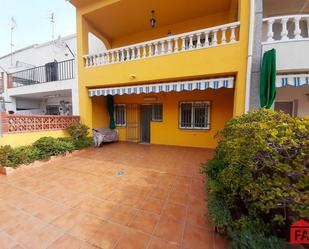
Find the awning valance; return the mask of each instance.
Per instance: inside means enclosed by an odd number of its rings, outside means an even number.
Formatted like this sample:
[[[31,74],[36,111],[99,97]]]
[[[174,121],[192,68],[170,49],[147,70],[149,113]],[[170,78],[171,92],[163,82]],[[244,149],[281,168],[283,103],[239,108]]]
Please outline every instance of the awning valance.
[[[305,85],[309,85],[309,74],[291,74],[289,75],[277,75],[276,80],[276,87],[279,88],[287,86],[290,86],[297,87]]]
[[[187,81],[172,82],[166,83],[161,83],[142,85],[138,85],[119,87],[92,89],[89,90],[89,97],[98,96],[116,95],[133,94],[140,94],[144,93],[147,94],[151,93],[170,92],[174,92],[172,91],[179,92],[183,91],[204,90],[210,89],[229,88],[234,88],[234,77],[228,77],[226,78],[219,78],[199,80]]]

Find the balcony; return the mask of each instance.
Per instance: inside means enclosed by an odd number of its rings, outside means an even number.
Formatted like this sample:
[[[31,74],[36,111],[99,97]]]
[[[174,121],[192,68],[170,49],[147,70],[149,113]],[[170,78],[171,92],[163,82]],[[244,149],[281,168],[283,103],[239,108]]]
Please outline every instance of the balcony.
[[[263,52],[264,52],[273,48],[277,49],[277,67],[278,71],[282,73],[289,72],[300,72],[307,71],[309,67],[309,61],[307,57],[309,53],[309,15],[287,15],[285,16],[279,16],[271,17],[263,19]]]
[[[163,56],[172,54],[181,53],[188,51],[203,49],[231,44],[238,42],[238,33],[240,25],[240,21],[213,27],[175,35],[168,36],[163,38],[157,39],[122,47],[107,50],[101,53],[87,55],[83,56],[85,68],[89,68],[114,64],[125,63],[131,61],[141,60],[153,57]]]
[[[50,82],[67,80],[75,78],[75,59],[68,60],[59,62],[54,62],[48,63],[43,66],[36,67],[13,73],[8,75],[9,82],[8,83],[8,88],[13,88],[26,86]]]

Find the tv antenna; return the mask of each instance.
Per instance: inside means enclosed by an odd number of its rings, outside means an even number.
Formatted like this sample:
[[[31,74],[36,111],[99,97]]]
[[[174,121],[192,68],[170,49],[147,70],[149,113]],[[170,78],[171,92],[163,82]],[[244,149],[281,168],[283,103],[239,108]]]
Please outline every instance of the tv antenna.
[[[55,29],[55,17],[54,12],[51,12],[49,18],[51,25],[52,34],[51,32],[52,40],[56,39],[55,38],[55,33],[54,35]]]
[[[11,27],[10,26],[11,34],[11,40],[10,44],[11,50],[11,66],[13,66],[13,49],[14,45],[13,40],[13,33],[14,29],[18,26],[17,25],[16,21],[14,17],[11,17],[11,25],[10,23]]]

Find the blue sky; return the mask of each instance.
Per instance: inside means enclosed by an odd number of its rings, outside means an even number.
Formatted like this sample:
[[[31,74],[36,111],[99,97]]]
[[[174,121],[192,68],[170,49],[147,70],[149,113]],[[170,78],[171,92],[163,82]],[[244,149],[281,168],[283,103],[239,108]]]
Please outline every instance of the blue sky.
[[[51,25],[49,19],[50,13],[54,11],[55,21],[55,37],[72,34],[76,32],[75,8],[68,2],[64,0],[0,0],[1,11],[0,18],[0,56],[10,53],[10,38],[11,16],[16,20],[17,26],[14,30],[13,36],[14,46],[13,50],[15,50],[37,43],[45,42],[51,40],[52,34]]]

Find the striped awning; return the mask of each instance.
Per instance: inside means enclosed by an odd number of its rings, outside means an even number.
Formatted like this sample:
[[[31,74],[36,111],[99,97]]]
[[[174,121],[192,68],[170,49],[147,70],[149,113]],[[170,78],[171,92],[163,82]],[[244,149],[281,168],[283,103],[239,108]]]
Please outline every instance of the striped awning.
[[[187,81],[172,82],[166,83],[161,83],[142,85],[138,85],[119,87],[106,88],[92,89],[89,90],[89,97],[98,96],[116,95],[133,94],[140,94],[144,93],[147,94],[151,93],[170,92],[179,92],[184,91],[203,90],[211,89],[228,88],[234,88],[234,77],[228,77],[226,78],[219,78],[199,80]]]
[[[299,87],[305,85],[309,85],[309,74],[292,74],[288,75],[277,75],[276,80],[276,87],[279,88],[287,86]]]

